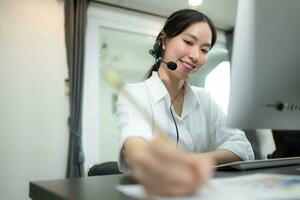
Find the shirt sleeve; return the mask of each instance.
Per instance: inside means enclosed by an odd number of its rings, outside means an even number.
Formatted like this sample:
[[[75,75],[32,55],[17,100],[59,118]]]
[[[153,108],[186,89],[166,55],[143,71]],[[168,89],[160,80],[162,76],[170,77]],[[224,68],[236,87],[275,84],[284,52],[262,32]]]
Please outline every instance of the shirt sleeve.
[[[252,147],[250,143],[246,137],[244,132],[238,129],[235,129],[228,126],[226,120],[226,116],[218,104],[214,102],[207,92],[208,97],[209,117],[210,129],[210,133],[212,137],[212,143],[214,143],[215,149],[226,149],[232,152],[238,156],[243,160],[254,160],[254,153]]]
[[[118,98],[117,109],[117,115],[119,123],[118,125],[120,133],[119,142],[119,161],[118,163],[120,171],[126,174],[130,173],[130,171],[126,165],[124,161],[123,154],[123,144],[126,139],[130,137],[136,136],[144,138],[145,140],[149,140],[153,138],[152,129],[149,123],[145,120],[143,116],[137,108],[138,107],[128,100],[128,98],[124,95],[124,91],[125,92],[138,103],[140,107],[150,114],[149,111],[150,110],[149,106],[151,106],[145,90],[142,86],[131,84],[126,84],[119,94]]]

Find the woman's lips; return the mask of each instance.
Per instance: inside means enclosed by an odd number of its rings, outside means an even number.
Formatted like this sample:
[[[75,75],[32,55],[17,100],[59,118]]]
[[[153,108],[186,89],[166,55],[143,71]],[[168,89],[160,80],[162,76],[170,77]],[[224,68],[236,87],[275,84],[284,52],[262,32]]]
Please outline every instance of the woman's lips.
[[[180,60],[181,64],[181,65],[185,71],[189,72],[190,74],[192,72],[195,67],[194,65],[188,62],[186,62],[182,60]]]

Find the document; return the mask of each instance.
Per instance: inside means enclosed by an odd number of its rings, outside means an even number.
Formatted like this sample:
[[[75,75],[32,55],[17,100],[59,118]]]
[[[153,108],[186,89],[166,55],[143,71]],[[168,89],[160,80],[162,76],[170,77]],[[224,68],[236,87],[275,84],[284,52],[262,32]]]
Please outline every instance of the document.
[[[267,174],[255,174],[251,175],[247,175],[235,177],[223,178],[218,178],[212,179],[208,185],[199,189],[195,194],[191,196],[179,197],[168,197],[150,196],[145,193],[141,185],[117,185],[116,189],[124,195],[130,197],[137,199],[146,200],[151,200],[149,199],[158,200],[222,200],[226,199],[235,200],[293,200],[300,199],[300,176],[287,175]]]

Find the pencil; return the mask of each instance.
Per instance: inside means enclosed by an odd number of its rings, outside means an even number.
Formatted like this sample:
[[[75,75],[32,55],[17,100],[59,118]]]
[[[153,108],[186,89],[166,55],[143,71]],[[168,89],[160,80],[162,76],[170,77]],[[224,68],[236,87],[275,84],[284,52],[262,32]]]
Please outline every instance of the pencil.
[[[122,93],[129,102],[133,104],[133,105],[137,110],[144,118],[151,128],[151,118],[150,116],[135,100],[126,90],[122,90],[124,84],[121,80],[116,72],[110,67],[108,67],[103,69],[101,74],[102,74],[105,79],[106,80],[120,93]],[[162,129],[158,124],[154,122],[153,124],[154,126],[154,130],[156,130],[156,132],[161,139],[166,139],[167,137],[165,133],[164,133]]]

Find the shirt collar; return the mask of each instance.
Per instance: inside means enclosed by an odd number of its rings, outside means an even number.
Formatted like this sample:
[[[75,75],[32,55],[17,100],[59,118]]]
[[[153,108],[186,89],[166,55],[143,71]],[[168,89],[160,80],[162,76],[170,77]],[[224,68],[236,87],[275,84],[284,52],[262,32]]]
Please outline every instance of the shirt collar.
[[[152,76],[148,79],[146,80],[146,84],[149,90],[151,98],[153,99],[154,103],[158,103],[160,100],[166,97],[169,99],[169,95],[167,90],[164,84],[161,80],[157,72],[152,72]],[[185,96],[184,100],[183,111],[181,116],[184,117],[190,113],[195,107],[199,105],[195,92],[192,87],[187,81],[185,84]]]
[[[148,79],[146,80],[146,84],[149,90],[151,96],[154,102],[155,103],[159,102],[162,99],[167,96],[168,98],[168,92],[165,86],[161,80],[157,72],[153,71],[155,72],[152,72],[152,76]]]

